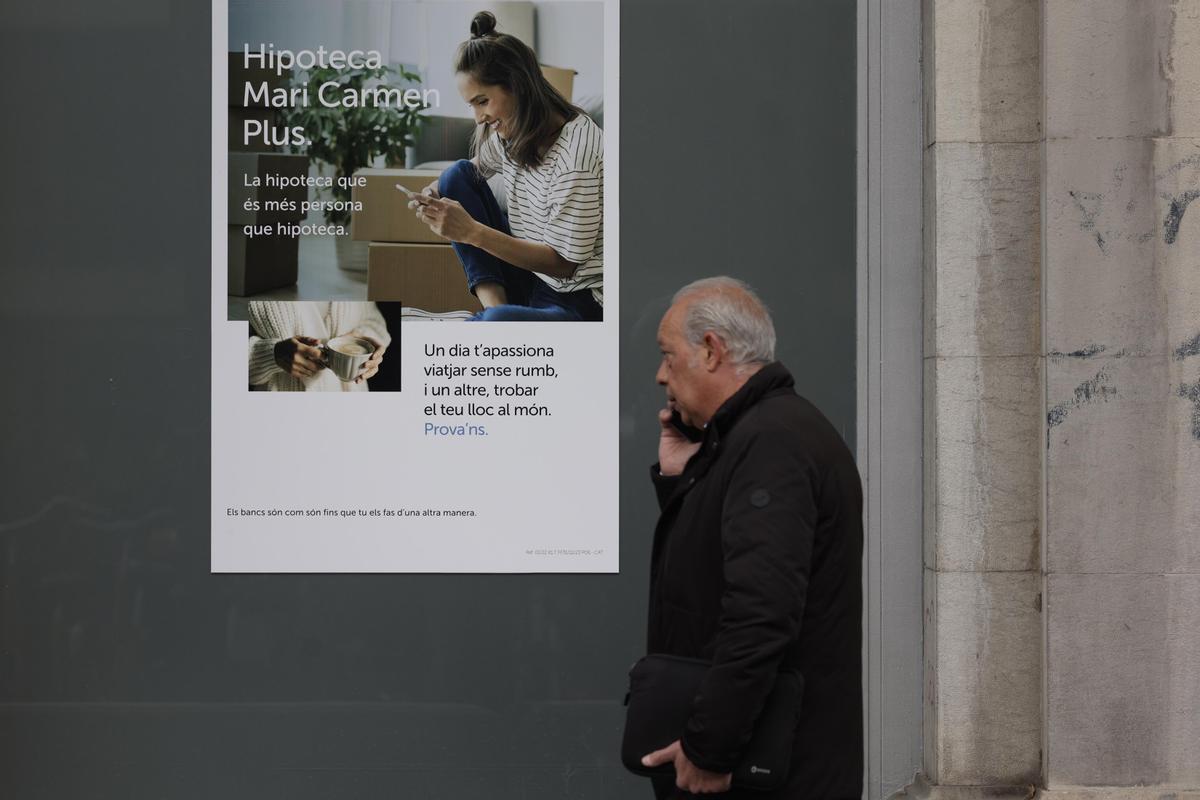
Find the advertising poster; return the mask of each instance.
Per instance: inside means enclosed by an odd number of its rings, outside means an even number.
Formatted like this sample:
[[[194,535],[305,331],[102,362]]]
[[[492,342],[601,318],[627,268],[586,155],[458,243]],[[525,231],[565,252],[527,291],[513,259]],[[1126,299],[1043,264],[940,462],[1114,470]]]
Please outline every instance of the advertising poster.
[[[615,572],[617,568],[618,211],[616,2],[324,2],[280,0],[218,0],[213,10],[212,273],[212,571],[220,572]]]

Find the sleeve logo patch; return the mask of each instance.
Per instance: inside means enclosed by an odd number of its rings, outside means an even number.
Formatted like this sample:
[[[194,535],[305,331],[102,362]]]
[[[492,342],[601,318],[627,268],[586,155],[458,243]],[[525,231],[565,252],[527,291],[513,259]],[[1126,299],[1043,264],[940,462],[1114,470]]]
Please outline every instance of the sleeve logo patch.
[[[770,493],[765,489],[757,489],[751,494],[749,499],[752,506],[759,508],[765,508],[770,502]]]

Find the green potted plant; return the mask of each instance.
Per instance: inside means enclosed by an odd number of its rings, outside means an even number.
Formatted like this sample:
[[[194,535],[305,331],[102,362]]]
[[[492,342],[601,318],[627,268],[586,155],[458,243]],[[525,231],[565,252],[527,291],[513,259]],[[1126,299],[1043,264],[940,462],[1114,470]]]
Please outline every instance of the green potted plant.
[[[301,73],[292,80],[296,86],[307,85],[309,105],[286,108],[283,115],[286,126],[300,126],[310,143],[295,150],[327,165],[334,170],[332,194],[334,200],[351,201],[351,189],[338,179],[351,177],[357,170],[370,166],[381,155],[389,167],[404,167],[406,148],[413,146],[425,105],[374,106],[368,105],[326,107],[318,100],[320,88],[332,82],[338,84],[337,90],[326,86],[325,97],[340,99],[350,90],[359,98],[363,89],[404,89],[420,80],[419,76],[402,68],[384,65],[374,68],[314,68]],[[366,270],[366,242],[352,242],[349,234],[336,237],[338,265],[348,269]],[[350,227],[351,211],[343,209],[326,209],[323,215],[329,224]]]

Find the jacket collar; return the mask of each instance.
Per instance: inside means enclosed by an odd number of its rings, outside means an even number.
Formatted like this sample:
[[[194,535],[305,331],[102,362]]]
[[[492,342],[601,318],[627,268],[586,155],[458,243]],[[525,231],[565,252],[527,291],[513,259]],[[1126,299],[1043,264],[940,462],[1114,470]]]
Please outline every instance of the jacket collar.
[[[719,407],[706,427],[706,438],[718,439],[726,434],[743,414],[768,394],[779,389],[792,389],[795,381],[787,369],[779,360],[766,365],[748,379],[745,384]]]
[[[682,481],[671,496],[670,503],[681,497],[705,474],[712,464],[723,437],[727,435],[739,418],[768,394],[781,390],[793,391],[794,381],[790,373],[779,361],[765,365],[719,407],[705,428],[701,447],[692,455],[684,469],[683,475],[687,480]]]

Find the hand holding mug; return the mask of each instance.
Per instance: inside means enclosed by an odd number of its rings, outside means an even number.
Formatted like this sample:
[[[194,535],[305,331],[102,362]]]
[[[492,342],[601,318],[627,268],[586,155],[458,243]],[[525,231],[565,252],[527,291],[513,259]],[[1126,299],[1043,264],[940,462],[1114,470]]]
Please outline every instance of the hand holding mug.
[[[273,354],[275,363],[285,372],[295,378],[301,379],[311,377],[325,366],[319,340],[305,336],[296,336],[276,342]]]
[[[352,382],[359,383],[375,374],[382,359],[382,346],[375,339],[355,334],[348,334],[332,338],[321,347],[325,365],[343,382]]]
[[[362,336],[360,338],[370,342],[375,348],[373,353],[363,366],[363,372],[355,379],[354,383],[362,383],[375,375],[378,371],[386,349],[386,345],[381,344],[376,340],[370,337]]]

